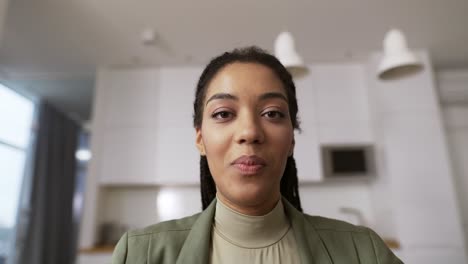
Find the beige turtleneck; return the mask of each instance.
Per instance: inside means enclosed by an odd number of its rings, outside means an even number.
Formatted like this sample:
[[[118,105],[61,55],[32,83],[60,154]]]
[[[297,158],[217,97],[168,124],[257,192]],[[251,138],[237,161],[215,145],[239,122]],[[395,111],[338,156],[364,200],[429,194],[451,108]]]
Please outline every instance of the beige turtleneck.
[[[267,263],[271,264],[280,263],[300,263],[293,231],[284,211],[284,207],[280,199],[274,209],[268,214],[261,216],[251,216],[242,214],[231,209],[224,204],[218,199],[216,204],[215,221],[213,227],[210,263],[214,264],[255,263]]]

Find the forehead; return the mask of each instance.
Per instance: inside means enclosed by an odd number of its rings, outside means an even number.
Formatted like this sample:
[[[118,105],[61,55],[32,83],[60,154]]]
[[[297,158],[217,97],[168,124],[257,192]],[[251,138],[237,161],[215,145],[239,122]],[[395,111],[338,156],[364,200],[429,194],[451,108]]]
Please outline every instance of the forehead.
[[[205,100],[215,93],[227,93],[241,97],[249,97],[259,95],[270,92],[278,92],[283,94],[286,96],[284,85],[274,72],[273,70],[266,66],[256,63],[251,63],[235,62],[224,67],[216,74],[209,84],[205,98]]]

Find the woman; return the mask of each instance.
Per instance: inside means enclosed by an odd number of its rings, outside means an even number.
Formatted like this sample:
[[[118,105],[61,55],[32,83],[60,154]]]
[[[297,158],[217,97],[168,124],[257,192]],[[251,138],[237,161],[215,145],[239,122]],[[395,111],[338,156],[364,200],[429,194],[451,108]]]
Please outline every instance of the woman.
[[[293,157],[294,147],[294,129],[299,129],[297,114],[298,110],[294,85],[291,76],[275,57],[255,47],[227,52],[213,59],[204,70],[198,83],[194,105],[194,124],[196,132],[196,145],[201,155],[200,169],[203,212],[187,218],[160,223],[141,230],[127,232],[118,243],[113,256],[113,263],[299,263],[401,263],[374,232],[368,228],[355,226],[341,221],[303,214],[299,198],[297,174]]]

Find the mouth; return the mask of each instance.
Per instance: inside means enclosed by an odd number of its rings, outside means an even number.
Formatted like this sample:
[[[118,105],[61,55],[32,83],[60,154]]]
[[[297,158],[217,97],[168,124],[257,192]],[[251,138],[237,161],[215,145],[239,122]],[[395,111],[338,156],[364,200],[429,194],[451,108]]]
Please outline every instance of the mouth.
[[[232,164],[242,175],[254,175],[259,173],[266,165],[266,164],[265,160],[258,156],[254,155],[248,156],[244,155],[235,160]]]

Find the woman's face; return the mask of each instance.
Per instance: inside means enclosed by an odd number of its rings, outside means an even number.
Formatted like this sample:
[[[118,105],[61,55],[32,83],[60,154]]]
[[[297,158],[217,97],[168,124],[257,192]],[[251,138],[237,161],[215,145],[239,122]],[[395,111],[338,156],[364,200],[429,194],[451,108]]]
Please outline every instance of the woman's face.
[[[270,68],[257,63],[244,63],[236,62],[225,66],[214,77],[209,84],[204,101],[203,121],[201,127],[196,130],[196,143],[201,155],[206,155],[210,169],[216,185],[219,199],[232,208],[240,212],[257,215],[266,213],[273,208],[280,197],[280,181],[283,174],[288,156],[292,155],[294,146],[294,134],[289,112],[287,97],[283,84]]]

